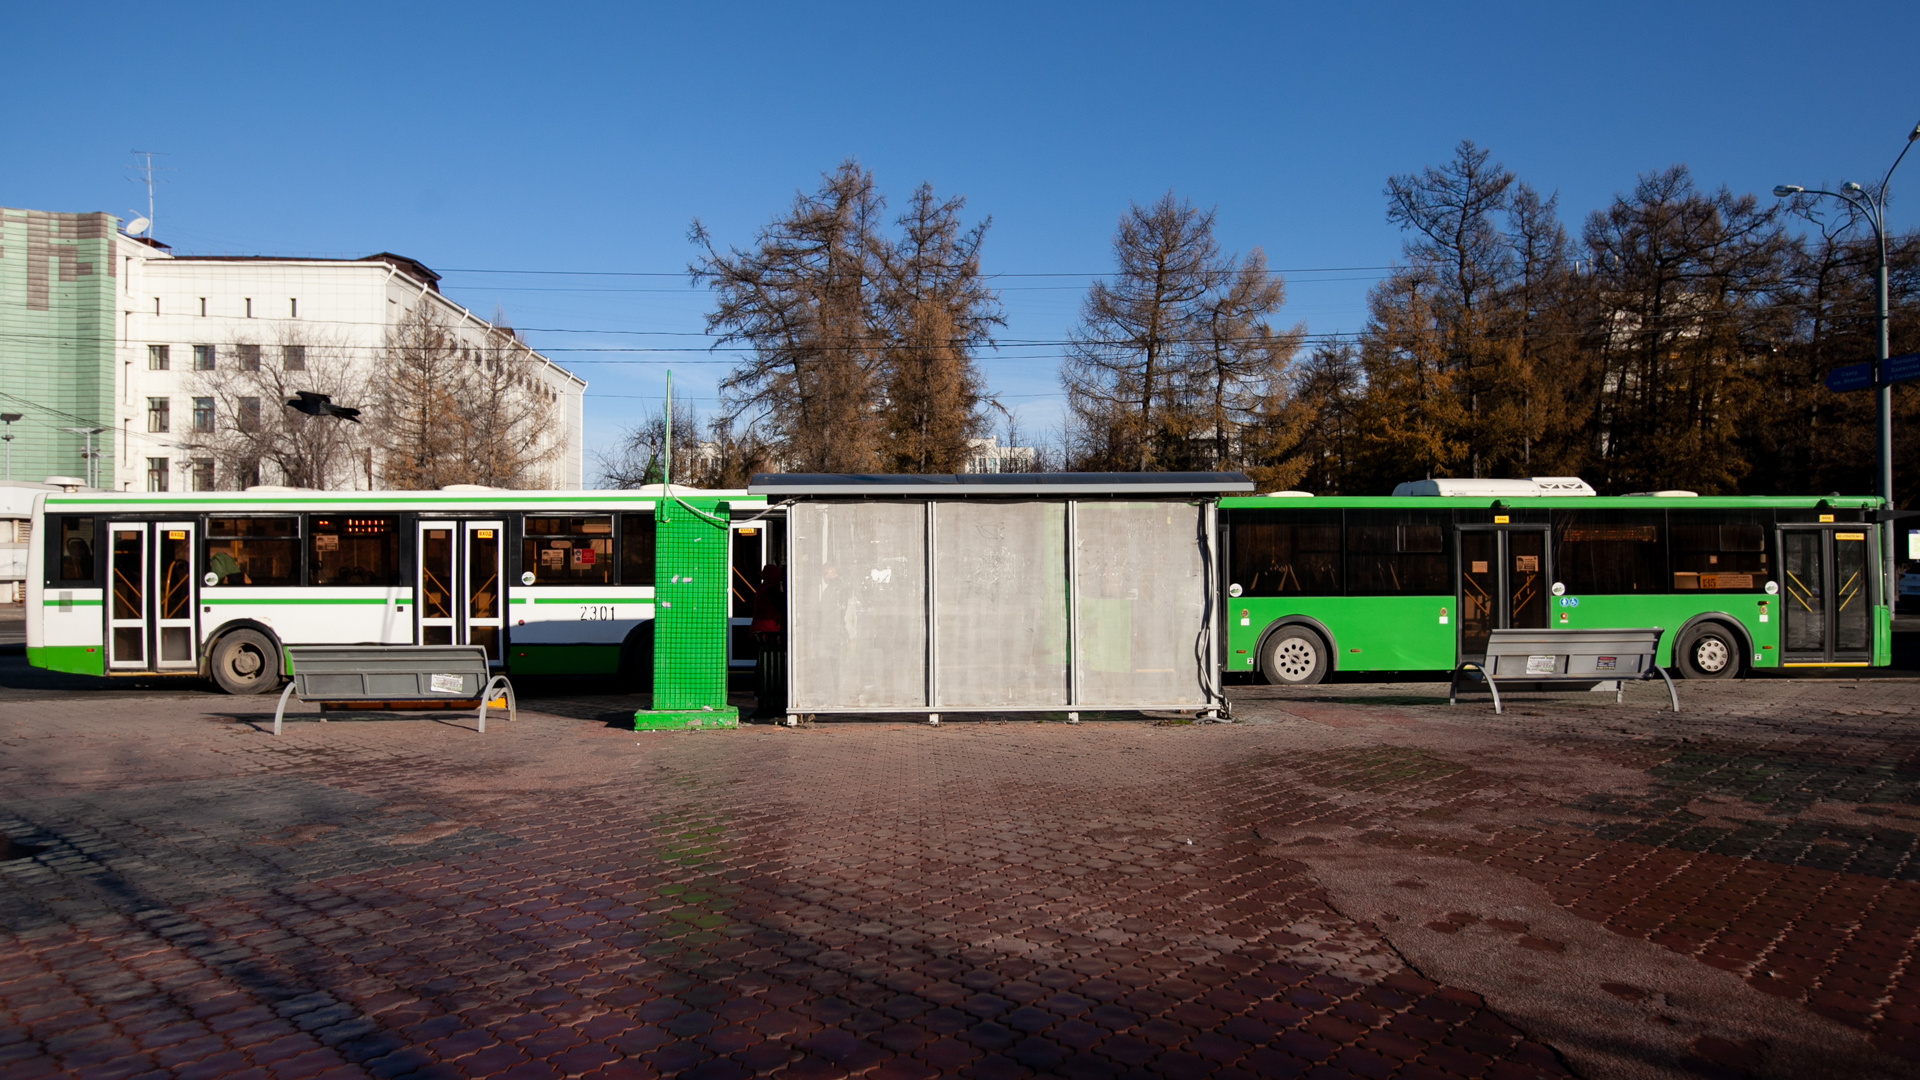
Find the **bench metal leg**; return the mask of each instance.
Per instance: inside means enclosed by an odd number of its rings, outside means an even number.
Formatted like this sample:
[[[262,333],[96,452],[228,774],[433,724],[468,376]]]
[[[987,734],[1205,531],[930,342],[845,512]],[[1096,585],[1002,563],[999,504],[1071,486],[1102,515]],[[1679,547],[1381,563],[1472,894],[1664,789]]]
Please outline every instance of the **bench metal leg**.
[[[509,712],[509,721],[516,719],[517,705],[510,682],[505,675],[497,675],[492,677],[483,690],[478,718],[478,732],[484,734],[486,730],[486,718],[488,709],[496,687],[500,688],[504,694]]]
[[[277,736],[281,735],[284,711],[288,700],[293,693],[297,684],[290,680],[287,686],[280,697],[274,719],[273,735]]]
[[[1665,683],[1669,691],[1673,712],[1680,713],[1680,705],[1677,695],[1677,691],[1673,682],[1665,670],[1654,664],[1650,670],[1659,674]]]
[[[1480,669],[1482,676],[1486,681],[1493,699],[1496,715],[1503,714],[1503,708],[1496,684],[1492,676],[1483,669]]]

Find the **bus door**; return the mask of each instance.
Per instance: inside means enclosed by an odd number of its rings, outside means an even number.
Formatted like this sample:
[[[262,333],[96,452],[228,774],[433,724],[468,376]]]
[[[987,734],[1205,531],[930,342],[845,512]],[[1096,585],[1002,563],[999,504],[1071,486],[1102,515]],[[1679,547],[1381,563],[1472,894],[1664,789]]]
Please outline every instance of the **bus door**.
[[[1458,653],[1460,662],[1482,660],[1492,629],[1545,629],[1548,625],[1547,581],[1551,581],[1546,526],[1483,527],[1463,526],[1458,530],[1459,588],[1457,602],[1460,615]]]
[[[145,670],[148,666],[147,646],[148,580],[147,536],[149,528],[144,522],[109,525],[109,556],[106,612],[107,622],[107,666],[109,670]]]
[[[505,599],[502,593],[503,523],[496,521],[422,520],[417,524],[416,611],[418,643],[424,645],[474,644],[484,646],[490,660],[498,664],[501,654]]]
[[[196,549],[196,524],[191,522],[162,522],[155,526],[155,552],[151,590],[157,652],[153,667],[157,670],[193,670],[198,668],[197,593],[193,554]]]
[[[1872,588],[1876,562],[1871,525],[1855,523],[1830,526],[1782,526],[1780,537],[1783,593],[1782,662],[1784,666],[1861,665],[1871,662]]]
[[[728,663],[729,669],[752,669],[757,661],[757,650],[750,631],[766,550],[766,523],[762,521],[751,525],[734,525],[731,531],[729,602]]]

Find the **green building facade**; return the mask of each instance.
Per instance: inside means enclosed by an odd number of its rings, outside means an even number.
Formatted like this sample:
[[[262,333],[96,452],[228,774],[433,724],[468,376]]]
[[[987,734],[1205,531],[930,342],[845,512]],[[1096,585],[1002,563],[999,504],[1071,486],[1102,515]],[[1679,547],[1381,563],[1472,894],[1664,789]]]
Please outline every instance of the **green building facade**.
[[[24,414],[12,427],[12,478],[39,481],[51,475],[86,476],[86,436],[65,430],[76,426],[105,429],[93,439],[100,488],[115,488],[118,453],[114,416],[117,275],[114,248],[118,219],[103,212],[77,214],[0,208],[0,412]]]

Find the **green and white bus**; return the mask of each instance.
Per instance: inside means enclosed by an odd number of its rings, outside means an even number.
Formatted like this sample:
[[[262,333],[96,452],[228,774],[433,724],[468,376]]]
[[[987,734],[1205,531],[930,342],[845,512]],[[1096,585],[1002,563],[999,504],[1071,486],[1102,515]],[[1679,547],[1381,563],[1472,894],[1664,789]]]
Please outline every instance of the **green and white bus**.
[[[275,689],[284,670],[282,646],[309,644],[476,644],[508,674],[620,674],[639,682],[651,673],[651,621],[656,569],[654,511],[660,498],[672,496],[709,513],[724,503],[736,519],[754,519],[766,500],[743,492],[676,490],[669,496],[656,487],[642,491],[511,491],[470,487],[417,492],[323,492],[255,488],[245,492],[119,493],[74,489],[48,492],[35,498],[27,572],[27,657],[34,667],[97,676],[209,676],[231,694]],[[731,528],[730,665],[753,667],[746,631],[763,560],[780,550],[764,534],[779,523],[742,521]]]
[[[1753,669],[1886,666],[1890,655],[1890,607],[1882,592],[1877,498],[1697,497],[1682,491],[1602,498],[1577,479],[1529,481],[1425,481],[1401,486],[1393,497],[1315,497],[1298,493],[1221,499],[1228,671],[1256,672],[1275,684],[1314,684],[1333,672],[1438,671],[1481,658],[1492,629],[1664,627],[1659,662],[1693,678],[1728,678]]]

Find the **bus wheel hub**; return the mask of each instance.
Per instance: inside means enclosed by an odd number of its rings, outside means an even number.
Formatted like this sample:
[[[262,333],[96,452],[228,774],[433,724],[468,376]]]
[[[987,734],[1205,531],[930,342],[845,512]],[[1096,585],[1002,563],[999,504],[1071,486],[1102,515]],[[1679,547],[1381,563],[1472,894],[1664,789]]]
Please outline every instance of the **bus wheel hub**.
[[[1311,646],[1303,640],[1296,638],[1288,641],[1277,649],[1275,656],[1280,673],[1286,677],[1295,679],[1303,677],[1312,671],[1316,665],[1317,659]]]
[[[1730,659],[1730,655],[1727,645],[1717,637],[1707,637],[1697,643],[1694,650],[1694,658],[1697,665],[1704,671],[1717,672],[1725,668]]]

